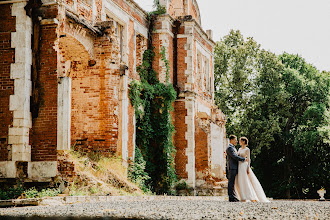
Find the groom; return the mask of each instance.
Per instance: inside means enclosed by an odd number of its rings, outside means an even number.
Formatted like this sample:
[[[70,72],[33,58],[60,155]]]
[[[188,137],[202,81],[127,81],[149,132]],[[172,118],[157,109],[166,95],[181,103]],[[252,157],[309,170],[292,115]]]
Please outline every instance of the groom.
[[[230,135],[229,140],[229,145],[226,150],[227,156],[228,179],[228,191],[229,201],[232,202],[238,202],[239,200],[235,197],[234,192],[234,185],[236,176],[238,172],[238,161],[246,161],[249,159],[238,156],[237,151],[235,147],[237,144],[237,137],[234,135]]]

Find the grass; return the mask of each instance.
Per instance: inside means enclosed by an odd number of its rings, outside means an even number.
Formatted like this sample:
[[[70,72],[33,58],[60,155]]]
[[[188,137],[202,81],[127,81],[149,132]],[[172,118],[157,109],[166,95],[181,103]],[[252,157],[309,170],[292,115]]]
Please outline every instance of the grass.
[[[127,176],[127,168],[123,166],[121,158],[116,156],[105,157],[98,153],[92,153],[86,154],[79,152],[75,151],[71,151],[66,155],[70,161],[73,161],[75,165],[75,170],[79,176],[75,180],[69,187],[70,196],[85,195],[144,195],[143,191],[135,184],[130,181]]]
[[[122,159],[116,156],[106,157],[103,156],[99,153],[90,153],[86,154],[75,151],[68,152],[64,152],[65,159],[74,162],[77,175],[73,182],[68,185],[69,191],[65,192],[72,196],[108,195],[118,196],[119,195],[128,195],[132,196],[146,195],[137,185],[130,181],[127,175],[127,168],[122,163]],[[62,192],[57,188],[47,186],[26,188],[22,182],[15,185],[10,185],[0,188],[0,200],[14,199],[19,198],[36,198],[56,196]],[[58,186],[60,182],[55,182]]]

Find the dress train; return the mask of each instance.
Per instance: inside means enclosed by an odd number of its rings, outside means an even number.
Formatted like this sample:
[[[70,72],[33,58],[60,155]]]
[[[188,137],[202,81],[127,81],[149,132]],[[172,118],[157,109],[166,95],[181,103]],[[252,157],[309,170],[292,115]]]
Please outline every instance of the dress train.
[[[270,202],[267,198],[261,185],[251,168],[249,167],[248,162],[239,162],[238,173],[236,177],[235,184],[235,191],[236,195],[239,200],[250,201],[254,200],[260,202]],[[247,169],[249,169],[249,174],[247,174]]]

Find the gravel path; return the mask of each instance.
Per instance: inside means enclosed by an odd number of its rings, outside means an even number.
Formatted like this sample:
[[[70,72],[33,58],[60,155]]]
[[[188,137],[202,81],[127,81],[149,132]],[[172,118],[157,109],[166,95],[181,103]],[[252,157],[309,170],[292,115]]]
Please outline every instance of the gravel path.
[[[188,200],[167,200],[169,199],[146,201],[136,201],[132,200],[122,201],[83,203],[64,205],[5,208],[0,208],[0,220],[11,219],[22,219],[21,217],[31,217],[23,219],[38,219],[34,216],[45,217],[52,217],[52,219],[94,219],[97,217],[101,219],[120,219],[124,218],[139,219],[300,219],[330,219],[330,202],[306,201],[295,201],[275,200],[270,203],[231,203],[224,201]]]

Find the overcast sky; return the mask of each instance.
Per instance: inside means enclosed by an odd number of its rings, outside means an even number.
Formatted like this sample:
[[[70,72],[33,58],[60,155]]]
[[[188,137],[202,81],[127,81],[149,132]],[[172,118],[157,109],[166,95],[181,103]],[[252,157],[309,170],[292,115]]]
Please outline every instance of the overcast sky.
[[[230,29],[240,30],[245,37],[252,37],[266,49],[279,54],[285,51],[289,53],[298,54],[305,58],[307,62],[311,63],[320,70],[325,70],[330,71],[330,0],[197,0],[199,5],[202,19],[202,26],[204,30],[209,29],[213,29],[213,37],[216,42],[229,33]],[[152,11],[153,0],[135,0],[141,7],[148,11]]]

